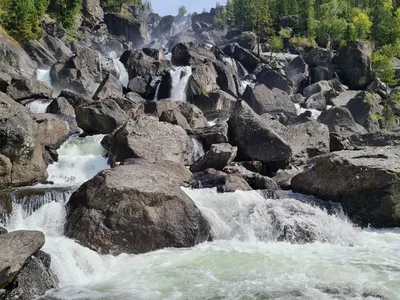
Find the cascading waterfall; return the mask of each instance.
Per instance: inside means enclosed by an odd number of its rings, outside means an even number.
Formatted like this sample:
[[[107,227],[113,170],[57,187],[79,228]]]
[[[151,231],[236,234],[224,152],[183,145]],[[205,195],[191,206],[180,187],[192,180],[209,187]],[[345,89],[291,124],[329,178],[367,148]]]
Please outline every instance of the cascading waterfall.
[[[194,138],[191,139],[194,147],[194,157],[195,161],[196,161],[202,157],[203,157],[205,153],[203,147],[202,143],[196,139]]]
[[[161,81],[160,83],[158,83],[156,88],[154,100],[156,101],[159,100],[159,93],[161,85]]]
[[[238,65],[240,70],[242,74],[241,73],[242,77],[243,77],[247,76],[249,74],[246,68],[238,61],[236,61],[237,65]]]
[[[46,82],[51,85],[52,84],[51,81],[50,70],[41,69],[37,69],[37,80],[41,81]]]
[[[172,70],[170,72],[172,80],[171,99],[174,101],[181,101],[186,102],[186,87],[189,79],[192,74],[192,71],[191,66],[186,66],[182,67],[177,67]]]
[[[47,108],[51,102],[53,100],[35,100],[25,105],[31,112],[36,113],[46,113]]]
[[[300,106],[300,104],[296,103],[295,102],[296,112],[298,116],[306,111],[310,111],[312,115],[310,116],[314,119],[317,119],[320,115],[322,112],[322,111],[315,109],[307,109]],[[333,106],[329,106],[328,104],[327,109],[329,109]]]
[[[292,199],[265,199],[256,191],[217,194],[215,190],[184,190],[193,200],[210,222],[214,236],[214,242],[206,242],[191,248],[177,249],[171,248],[140,255],[101,256],[63,236],[63,228],[65,216],[64,202],[52,202],[44,205],[29,216],[21,204],[14,204],[13,215],[7,225],[9,230],[26,229],[42,230],[46,235],[46,243],[43,249],[52,256],[51,267],[60,280],[60,288],[49,293],[53,299],[177,299],[397,299],[400,289],[398,250],[400,246],[399,229],[376,231],[358,229],[341,216],[331,215],[317,207]],[[312,237],[315,242],[306,244],[279,242],[283,235],[287,241]]]
[[[129,76],[127,71],[125,67],[120,60],[119,60],[115,51],[111,51],[108,56],[113,59],[113,61],[114,65],[118,72],[118,78],[121,83],[126,88],[129,82]]]

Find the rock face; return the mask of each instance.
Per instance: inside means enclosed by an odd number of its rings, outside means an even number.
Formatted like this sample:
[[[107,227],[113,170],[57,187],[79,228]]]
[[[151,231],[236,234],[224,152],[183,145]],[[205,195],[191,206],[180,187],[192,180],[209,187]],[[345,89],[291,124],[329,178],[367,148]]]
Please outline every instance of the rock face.
[[[233,144],[234,145],[238,146],[238,154],[244,159],[248,159],[257,160],[268,163],[276,163],[288,160],[292,156],[292,151],[289,144],[278,134],[268,124],[262,117],[257,115],[242,101],[236,103],[228,123],[229,125],[230,134]]]
[[[15,231],[7,234],[0,235],[0,243],[1,247],[0,256],[0,278],[0,288],[4,288],[7,285],[12,282],[14,278],[23,267],[30,257],[39,251],[39,249],[45,244],[45,238],[43,233],[38,231]]]
[[[298,57],[292,60],[289,64],[284,67],[284,70],[286,74],[289,81],[293,84],[294,92],[298,93],[302,92],[303,88],[308,84],[309,73],[309,69],[308,66],[300,56],[298,56]]]
[[[344,80],[350,89],[363,89],[369,85],[374,79],[371,66],[371,61],[372,49],[367,43],[361,42],[354,42],[344,48],[340,50],[338,59],[339,63],[339,67]]]
[[[37,66],[36,64],[22,48],[14,41],[9,38],[1,28],[0,31],[0,64],[2,63],[7,66],[7,64],[11,68],[25,76],[30,77],[35,77],[35,70]],[[7,71],[10,71],[8,67]]]
[[[99,101],[95,101],[90,104],[80,106],[76,108],[76,118],[78,126],[86,132],[90,134],[107,134],[112,132],[120,126],[124,124],[128,119],[128,115],[123,111],[115,101],[111,100],[103,100]]]
[[[364,226],[370,225],[376,227],[398,227],[400,223],[400,212],[398,208],[400,204],[400,183],[399,179],[400,167],[398,158],[400,154],[399,147],[384,147],[380,148],[369,148],[359,151],[340,151],[316,157],[310,163],[310,167],[302,173],[292,178],[292,187],[294,191],[315,195],[321,198],[340,202],[346,214],[355,222]]]
[[[191,180],[191,174],[186,168],[179,164],[168,162],[159,162],[155,164],[139,160],[129,165],[125,165],[101,172],[95,177],[81,186],[72,196],[68,204],[68,210],[66,228],[66,235],[77,240],[83,245],[99,252],[115,254],[124,253],[143,253],[166,247],[191,247],[210,238],[210,226],[192,201],[179,187],[185,182]]]
[[[253,89],[249,86],[247,87],[245,92],[243,98],[247,103],[257,114],[261,115],[267,113],[274,115],[278,114],[283,113],[288,116],[296,116],[296,108],[288,95],[284,92],[276,88],[270,89],[263,84],[257,84]]]
[[[128,41],[132,42],[134,48],[137,48],[145,44],[149,43],[151,39],[146,22],[132,16],[122,16],[115,14],[105,14],[104,19],[110,33],[116,36],[125,36]]]
[[[46,166],[42,156],[42,145],[37,138],[38,130],[38,125],[33,119],[31,114],[26,108],[9,98],[6,94],[0,93],[0,117],[1,115],[0,125],[0,189],[15,186],[20,186],[29,185],[47,178]]]
[[[116,131],[113,137],[110,152],[110,161],[113,165],[116,162],[121,162],[129,158],[142,158],[151,161],[171,161],[184,164],[189,164],[193,161],[192,146],[192,142],[184,130],[179,126],[159,122],[157,118],[144,115],[140,115],[136,120],[129,120],[126,124]]]
[[[275,88],[285,92],[286,93],[290,94],[292,91],[287,80],[281,75],[275,71],[271,69],[266,69],[262,74],[258,82],[264,84],[267,88],[271,89],[271,90]]]
[[[229,144],[216,144],[211,146],[210,150],[201,158],[193,164],[190,168],[191,172],[196,172],[203,171],[207,169],[212,168],[218,170],[222,170],[226,166],[233,161],[236,156],[237,152],[237,147],[233,147]]]

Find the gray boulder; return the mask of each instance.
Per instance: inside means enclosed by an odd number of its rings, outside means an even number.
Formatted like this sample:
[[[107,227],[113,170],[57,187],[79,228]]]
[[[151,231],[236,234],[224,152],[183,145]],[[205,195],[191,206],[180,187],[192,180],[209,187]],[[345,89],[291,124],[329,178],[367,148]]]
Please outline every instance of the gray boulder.
[[[332,90],[332,89],[330,85],[327,81],[321,81],[316,83],[315,83],[305,88],[303,92],[304,97],[308,98],[309,97],[313,95],[322,92],[320,93],[324,93]]]
[[[242,178],[249,184],[252,189],[256,190],[277,189],[278,187],[274,180],[266,176],[250,171],[245,168],[241,166],[235,165],[231,165],[224,168],[223,171],[227,173],[228,174],[232,174]]]
[[[0,92],[6,93],[7,87],[11,85],[12,79],[12,78],[9,74],[1,72],[0,73]]]
[[[127,115],[119,106],[115,101],[108,99],[106,100],[96,101],[89,104],[80,106],[75,109],[76,113],[76,118],[78,126],[82,129],[87,133],[92,134],[107,134],[112,132],[120,126],[124,124],[128,119]]]
[[[216,91],[202,94],[190,100],[190,102],[200,109],[203,112],[207,119],[212,120],[214,119],[213,115],[220,112],[229,114],[229,112],[233,106],[236,102],[236,98],[229,94],[223,91],[218,90]]]
[[[263,84],[257,84],[253,89],[249,86],[247,87],[245,92],[243,98],[246,102],[257,114],[261,115],[267,113],[274,115],[278,114],[283,113],[288,116],[296,116],[296,107],[290,99],[289,95],[282,91],[276,88],[270,89]]]
[[[211,63],[204,63],[206,64],[196,65],[192,70],[192,74],[189,79],[187,84],[186,93],[188,101],[192,103],[195,101],[198,96],[206,96],[211,92],[219,90],[219,87],[217,83],[217,73],[214,67]]]
[[[372,82],[374,78],[371,65],[372,48],[368,43],[362,42],[353,42],[340,50],[339,53],[338,60],[339,66],[341,73],[342,78],[349,87],[351,89],[364,89]]]
[[[317,93],[312,95],[306,99],[305,104],[304,102],[304,107],[308,109],[325,110],[327,107],[327,102],[325,96],[323,92],[319,92]]]
[[[288,94],[291,94],[292,90],[290,86],[289,87],[289,83],[282,75],[271,69],[266,69],[262,74],[259,80],[258,79],[258,84],[264,84],[267,88],[271,89],[271,90],[275,88],[280,90]]]
[[[204,47],[200,45],[196,45],[193,43],[178,43],[173,47],[171,51],[172,57],[172,64],[179,66],[187,66],[192,65],[203,64],[206,60],[211,61],[216,59],[216,58],[213,52],[208,50]]]
[[[75,117],[75,111],[74,107],[70,104],[66,98],[62,97],[57,97],[59,98],[54,99],[49,105],[46,110],[47,113],[53,114],[64,115],[68,116]]]
[[[218,170],[221,170],[232,162],[236,156],[237,152],[237,147],[234,147],[229,144],[215,144],[210,146],[210,150],[206,152],[204,156],[194,163],[190,168],[191,172],[199,172],[211,168]]]
[[[351,90],[349,91],[345,91],[341,93],[336,97],[330,100],[328,104],[335,106],[339,106],[337,107],[343,106],[345,107],[349,101],[355,97],[355,96],[361,92],[362,91],[355,91]]]
[[[14,79],[11,85],[7,87],[7,93],[12,99],[16,101],[20,101],[28,99],[51,99],[52,97],[53,89],[48,83],[33,79],[23,78]]]
[[[352,221],[363,226],[384,227],[400,227],[400,214],[397,208],[399,204],[399,189],[400,185],[399,178],[400,167],[398,158],[400,154],[399,147],[373,147],[358,151],[341,151],[319,156],[313,159],[308,169],[292,179],[292,187],[294,191],[314,195],[323,199],[340,202],[345,212]]]
[[[123,88],[121,83],[115,76],[111,74],[107,74],[103,80],[98,87],[93,96],[92,99],[95,100],[113,99],[124,96],[123,95]]]
[[[136,120],[130,120],[113,134],[109,156],[110,161],[113,165],[117,162],[121,162],[129,158],[142,158],[152,162],[159,161],[171,161],[184,164],[191,164],[193,157],[192,149],[193,145],[185,130],[178,126],[158,121],[158,118],[152,117],[145,115],[139,115]]]
[[[104,19],[104,14],[103,10],[101,6],[101,1],[99,0],[84,0],[82,4],[82,12],[85,19],[90,22],[94,24],[96,24],[103,21]]]
[[[37,129],[36,138],[40,141],[42,145],[47,146],[51,148],[57,148],[69,138],[70,130],[68,122],[54,115],[50,114],[35,114],[34,119],[38,125],[37,124]]]
[[[298,93],[302,92],[303,88],[308,84],[309,73],[309,69],[307,64],[306,64],[301,56],[298,56],[283,68],[289,81],[291,82],[293,87],[294,93]]]
[[[207,221],[193,202],[179,187],[191,180],[191,173],[182,165],[170,162],[151,163],[143,160],[135,160],[130,164],[103,171],[80,187],[72,196],[68,204],[68,210],[66,226],[66,236],[75,239],[83,245],[104,254],[134,253],[135,254],[147,252],[167,247],[191,247],[210,238],[210,227]]]
[[[213,126],[209,126],[201,128],[196,128],[191,131],[191,133],[196,139],[200,140],[206,150],[210,149],[212,144],[228,143],[229,140],[228,135],[228,124],[225,122],[221,123],[220,123]]]
[[[10,233],[0,235],[0,243],[1,247],[0,256],[0,278],[0,288],[3,288],[13,281],[15,277],[24,266],[31,256],[38,252],[40,248],[42,248],[45,242],[45,237],[43,233],[39,231],[15,231]]]

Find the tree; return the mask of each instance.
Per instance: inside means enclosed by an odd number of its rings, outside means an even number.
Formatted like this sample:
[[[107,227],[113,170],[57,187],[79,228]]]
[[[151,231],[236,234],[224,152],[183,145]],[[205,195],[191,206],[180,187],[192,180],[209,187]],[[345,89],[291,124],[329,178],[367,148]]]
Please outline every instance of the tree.
[[[73,28],[75,25],[75,17],[80,13],[82,6],[82,0],[50,0],[49,10],[50,14],[66,28]]]
[[[258,54],[260,57],[260,44],[262,39],[266,39],[264,38],[273,31],[270,28],[272,21],[270,14],[269,1],[267,0],[253,0],[253,8],[252,6],[253,14],[252,12],[253,17],[252,19],[253,23],[253,27],[258,37]]]
[[[369,18],[368,14],[365,11],[358,8],[354,8],[352,22],[354,24],[358,39],[367,39],[371,31],[372,23]]]
[[[186,15],[187,11],[185,6],[183,5],[179,7],[178,12],[179,15],[182,16]]]
[[[302,0],[300,11],[300,18],[302,22],[302,25],[304,33],[306,34],[309,39],[314,39],[316,36],[316,27],[315,12],[314,8],[315,2],[315,0]]]

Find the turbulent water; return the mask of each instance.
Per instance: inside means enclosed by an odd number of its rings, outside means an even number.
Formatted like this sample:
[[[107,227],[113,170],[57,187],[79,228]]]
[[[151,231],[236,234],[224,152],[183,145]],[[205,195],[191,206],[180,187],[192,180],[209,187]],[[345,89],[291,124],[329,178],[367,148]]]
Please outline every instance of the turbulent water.
[[[129,82],[129,76],[127,71],[125,67],[119,59],[115,51],[113,51],[109,53],[109,57],[113,59],[113,62],[115,67],[118,72],[118,78],[121,83],[126,88]]]
[[[182,67],[177,67],[172,70],[171,69],[172,85],[171,96],[170,98],[174,101],[186,101],[186,86],[189,79],[192,74],[192,71],[191,66],[186,66]]]
[[[26,105],[26,106],[31,112],[36,113],[46,113],[47,108],[51,102],[53,100],[35,100],[27,104]]]
[[[34,229],[43,231],[47,237],[43,250],[52,256],[51,267],[60,280],[60,287],[50,292],[51,299],[111,300],[156,299],[279,299],[283,300],[312,299],[386,299],[393,300],[400,298],[400,230],[362,230],[353,226],[338,209],[328,212],[308,200],[298,201],[296,194],[289,194],[285,199],[266,199],[256,191],[217,194],[215,190],[184,190],[193,200],[211,224],[214,241],[203,243],[192,248],[176,249],[171,248],[140,255],[101,256],[63,236],[65,216],[65,204],[72,191],[64,187],[75,187],[108,166],[100,143],[102,135],[84,138],[72,137],[59,149],[60,161],[48,167],[50,177],[57,185],[41,198],[37,198],[35,207],[27,205],[25,200],[15,201],[12,216],[6,225],[9,230]]]

